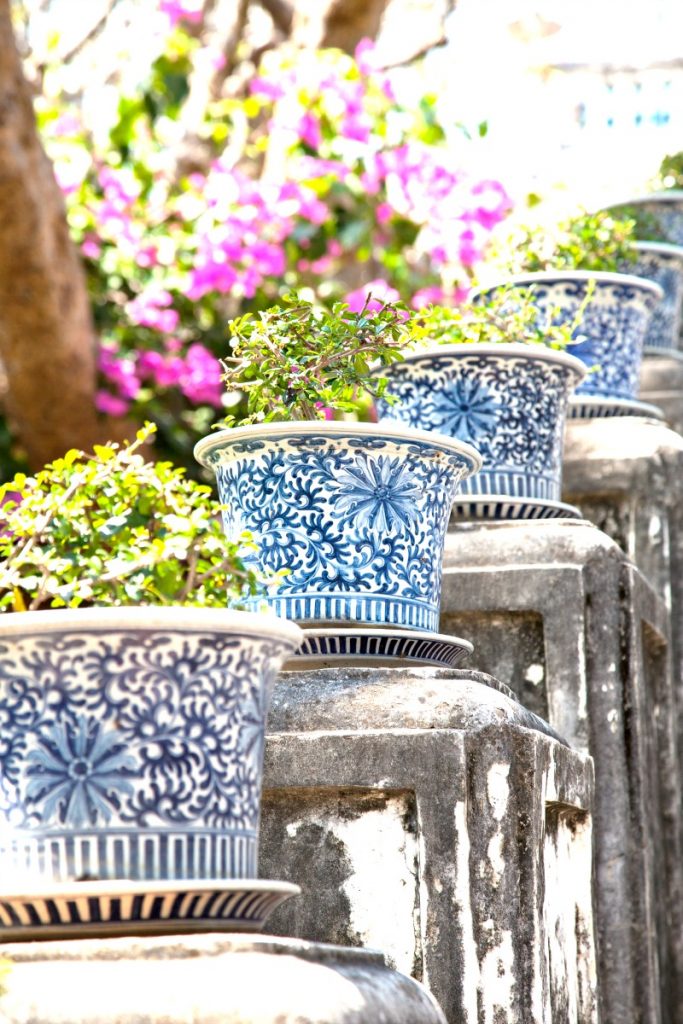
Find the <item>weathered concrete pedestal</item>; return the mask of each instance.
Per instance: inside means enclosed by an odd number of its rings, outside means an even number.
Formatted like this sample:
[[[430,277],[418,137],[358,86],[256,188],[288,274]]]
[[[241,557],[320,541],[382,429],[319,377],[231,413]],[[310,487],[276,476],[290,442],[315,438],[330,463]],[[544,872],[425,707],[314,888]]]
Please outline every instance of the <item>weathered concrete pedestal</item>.
[[[616,417],[572,422],[567,425],[563,471],[563,500],[579,506],[585,518],[609,535],[632,560],[668,604],[672,603],[671,587],[676,565],[678,537],[683,525],[683,438],[661,422],[637,417]]]
[[[677,355],[645,355],[641,369],[639,398],[643,401],[657,406],[663,411],[666,423],[678,433],[683,433],[683,353]]]
[[[382,948],[399,970],[422,980],[436,997],[451,1024],[596,1022],[597,1010],[591,878],[592,769],[590,760],[568,747],[510,696],[508,689],[483,674],[455,670],[342,668],[283,673],[276,685],[267,741],[261,835],[261,871],[296,880],[304,890],[294,906],[276,911],[268,927],[306,938]]]
[[[299,942],[295,940],[235,935],[196,936],[18,944],[0,947],[3,957],[10,961],[7,973],[1,976],[4,990],[0,996],[1,1024],[381,1024],[445,1024],[443,1014],[424,987],[388,967],[382,953]]]
[[[522,702],[544,716],[576,749],[593,754],[595,762],[595,881],[602,1021],[606,1024],[664,1024],[683,1019],[683,918],[681,868],[681,801],[673,723],[674,707],[669,647],[669,622],[666,606],[614,542],[589,524],[570,520],[549,520],[524,523],[457,527],[446,539],[441,630],[473,640],[477,665],[504,679],[515,678]]]
[[[566,437],[564,471],[564,498],[580,506],[584,515],[616,541],[664,599],[671,612],[672,661],[677,709],[677,740],[683,778],[683,437],[656,421],[625,417],[569,424]]]

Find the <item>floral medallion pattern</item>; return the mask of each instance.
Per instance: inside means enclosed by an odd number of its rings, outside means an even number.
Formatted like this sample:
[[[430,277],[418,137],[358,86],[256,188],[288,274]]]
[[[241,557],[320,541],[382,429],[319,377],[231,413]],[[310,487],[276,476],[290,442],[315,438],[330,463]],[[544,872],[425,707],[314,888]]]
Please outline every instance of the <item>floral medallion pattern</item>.
[[[625,272],[629,272],[658,283],[664,292],[664,298],[654,309],[645,339],[645,351],[678,349],[678,343],[683,305],[683,247],[659,246],[655,243],[637,243],[638,255],[636,263],[623,268]]]
[[[473,457],[452,446],[374,434],[330,435],[310,433],[268,437],[264,428],[262,441],[227,441],[210,451],[205,460],[216,471],[227,536],[237,538],[245,531],[251,532],[259,553],[246,556],[257,569],[288,572],[268,602],[280,613],[301,621],[366,621],[433,630],[438,622],[442,550],[453,496],[460,480],[475,468]]]
[[[22,847],[53,841],[72,852],[76,838],[104,831],[135,842],[148,835],[157,846],[165,830],[172,832],[181,848],[188,837],[239,834],[255,841],[259,818],[261,769],[266,713],[273,679],[282,658],[290,649],[281,639],[223,634],[146,631],[96,632],[62,632],[58,635],[30,634],[0,638],[0,855],[6,865],[20,857]],[[172,864],[173,852],[163,852],[171,877],[183,877],[183,870]],[[112,877],[110,865],[89,866],[98,877]],[[147,878],[147,867],[139,863],[137,873]]]
[[[481,380],[462,378],[446,385],[442,390],[429,392],[426,398],[425,417],[430,429],[438,430],[450,436],[457,437],[472,443],[484,434],[493,434],[500,416],[501,406],[494,393]]]
[[[638,284],[624,276],[620,283],[616,274],[609,280],[597,278],[595,291],[588,304],[577,332],[586,339],[571,346],[571,353],[593,370],[577,388],[577,394],[596,395],[601,397],[632,399],[637,395],[644,342],[651,316],[661,297],[656,285]],[[554,278],[547,274],[534,282],[536,300],[542,309],[559,309],[558,322],[571,322],[585,297],[589,275],[574,277],[568,272]],[[515,279],[525,287],[533,281],[522,278]]]
[[[514,353],[502,345],[495,352],[477,345],[444,346],[443,350],[409,358],[384,370],[390,382],[388,392],[398,400],[392,403],[383,400],[377,405],[381,421],[402,421],[419,428],[438,431],[471,443],[484,457],[482,472],[462,484],[461,494],[494,494],[555,500],[559,498],[563,424],[569,392],[581,374],[573,359],[546,352]]]

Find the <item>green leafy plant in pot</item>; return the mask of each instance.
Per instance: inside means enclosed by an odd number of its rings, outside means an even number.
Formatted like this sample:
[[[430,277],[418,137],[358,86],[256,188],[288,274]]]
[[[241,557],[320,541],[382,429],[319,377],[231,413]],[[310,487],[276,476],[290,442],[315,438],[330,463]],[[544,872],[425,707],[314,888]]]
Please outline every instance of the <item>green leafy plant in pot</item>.
[[[533,288],[498,288],[456,308],[434,307],[422,311],[412,322],[406,336],[412,347],[403,361],[389,368],[386,397],[377,403],[381,422],[401,422],[454,436],[472,443],[485,458],[481,472],[463,483],[452,512],[456,519],[527,519],[578,515],[577,510],[560,502],[562,444],[567,402],[571,392],[587,373],[584,364],[564,350],[572,343],[581,311],[573,323],[556,323],[552,311],[544,312],[539,308]]]
[[[479,454],[462,442],[400,425],[350,421],[364,396],[381,397],[387,384],[382,369],[402,359],[407,311],[394,304],[368,304],[357,314],[340,302],[327,311],[292,295],[282,305],[231,324],[233,352],[226,364],[225,383],[229,390],[246,396],[247,416],[197,443],[195,457],[216,472],[227,537],[233,540],[246,530],[254,537],[257,553],[246,563],[261,571],[288,569],[279,590],[267,598],[273,609],[310,627],[338,628],[355,624],[382,629],[433,631],[438,623],[442,551],[452,497],[461,481],[480,467]],[[369,372],[378,363],[381,372]]]
[[[0,827],[0,938],[15,938],[255,927],[296,887],[256,881],[258,825],[265,720],[272,684],[282,661],[301,643],[300,629],[273,616],[226,608],[254,600],[265,584],[244,562],[248,537],[226,544],[210,501],[210,488],[192,482],[169,464],[148,462],[140,450],[154,429],[148,426],[127,446],[105,445],[88,454],[73,450],[32,477],[18,476],[0,493]]]
[[[581,418],[636,414],[653,411],[636,400],[644,344],[653,314],[663,299],[663,290],[656,282],[623,270],[638,270],[639,252],[632,221],[616,219],[605,211],[596,214],[580,213],[550,229],[520,229],[498,253],[499,265],[507,260],[508,276],[494,282],[524,288],[534,285],[535,300],[543,311],[553,310],[557,322],[571,322],[583,305],[581,327],[582,341],[571,352],[594,371],[580,384],[569,406],[569,416]]]
[[[682,349],[681,330],[683,323],[683,234],[678,239],[678,244],[674,244],[672,237],[665,229],[666,215],[674,210],[665,200],[648,202],[645,196],[642,201],[634,201],[613,211],[612,217],[618,215],[622,223],[631,223],[632,255],[627,254],[618,269],[655,282],[663,289],[663,297],[654,310],[646,333],[643,350],[645,355],[665,355],[679,358]],[[662,216],[657,216],[659,209],[664,211]]]

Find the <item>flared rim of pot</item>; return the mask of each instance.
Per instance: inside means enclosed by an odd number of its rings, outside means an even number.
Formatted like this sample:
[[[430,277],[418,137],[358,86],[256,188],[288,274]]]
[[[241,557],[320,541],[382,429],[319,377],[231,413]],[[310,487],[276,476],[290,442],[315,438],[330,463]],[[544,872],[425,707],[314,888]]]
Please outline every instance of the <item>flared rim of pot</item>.
[[[526,358],[532,357],[547,362],[563,365],[573,370],[581,380],[589,373],[586,364],[565,349],[554,349],[540,343],[524,343],[512,342],[468,342],[437,345],[419,350],[405,350],[403,362],[394,365],[399,367],[405,363],[425,359],[434,359],[441,355],[460,356],[471,354],[521,357]],[[392,367],[388,367],[379,372],[389,372]]]
[[[4,638],[17,635],[38,634],[61,631],[144,631],[205,632],[223,634],[238,634],[259,639],[278,639],[295,651],[303,641],[303,631],[295,623],[278,616],[271,611],[257,612],[231,609],[172,606],[131,606],[65,609],[52,609],[0,614],[0,644]]]
[[[611,211],[620,207],[643,204],[651,202],[683,202],[683,190],[679,189],[673,189],[671,190],[664,190],[634,197],[627,198],[610,204],[608,208]]]
[[[482,468],[483,460],[478,451],[468,443],[451,438],[438,432],[421,430],[388,423],[359,423],[340,421],[281,421],[257,424],[220,430],[199,440],[194,447],[194,457],[201,465],[211,468],[206,458],[210,452],[227,444],[247,440],[280,439],[292,436],[304,436],[308,435],[325,436],[332,438],[366,436],[371,438],[376,435],[401,442],[417,442],[463,458],[469,465],[465,476],[470,476]]]
[[[639,252],[646,252],[661,253],[667,255],[677,256],[683,259],[683,245],[663,241],[643,240],[637,239],[632,242],[633,247]]]
[[[546,283],[568,281],[588,281],[593,280],[598,284],[609,284],[635,287],[639,287],[660,301],[664,298],[664,292],[661,286],[646,278],[635,275],[609,271],[572,270],[559,268],[555,270],[540,271],[517,274],[501,279],[495,283],[484,288],[477,289],[472,295],[472,301],[477,296],[491,292],[499,288],[511,285],[531,285],[535,283]]]

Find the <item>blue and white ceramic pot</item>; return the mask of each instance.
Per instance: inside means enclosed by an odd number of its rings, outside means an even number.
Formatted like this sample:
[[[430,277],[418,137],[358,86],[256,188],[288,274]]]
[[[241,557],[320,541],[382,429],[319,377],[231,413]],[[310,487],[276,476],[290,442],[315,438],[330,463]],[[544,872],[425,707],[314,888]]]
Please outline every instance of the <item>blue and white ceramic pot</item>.
[[[576,332],[586,339],[570,347],[572,354],[593,370],[576,389],[577,396],[594,396],[601,399],[636,400],[644,342],[653,312],[664,296],[659,284],[636,276],[616,273],[560,270],[517,275],[508,282],[526,288],[533,286],[536,301],[543,310],[558,309],[558,322],[571,322],[584,299],[591,280],[595,281],[595,290],[587,305],[581,324]]]
[[[245,558],[258,571],[288,571],[268,601],[278,614],[310,626],[352,622],[434,631],[438,628],[443,546],[453,497],[461,482],[481,467],[481,458],[471,446],[438,435],[414,431],[402,426],[320,421],[276,423],[220,431],[201,440],[194,449],[199,462],[215,470],[227,537],[236,539],[249,530],[258,550]]]
[[[119,883],[164,883],[182,889],[181,880],[255,879],[265,723],[272,685],[282,661],[298,648],[303,635],[297,627],[273,616],[213,609],[131,607],[4,614],[0,623],[0,894],[50,890],[59,885]],[[0,897],[0,937],[5,927],[56,922],[6,919]],[[154,917],[154,905],[133,907],[130,896],[129,917]],[[116,915],[125,915],[119,891]],[[26,914],[58,913],[44,907]],[[193,903],[187,915],[201,916]]]
[[[492,495],[555,502],[561,497],[561,462],[566,409],[569,394],[587,373],[583,364],[571,355],[539,345],[511,344],[459,344],[438,346],[428,352],[407,355],[406,359],[381,371],[389,380],[387,392],[397,399],[393,404],[381,399],[378,410],[382,423],[400,422],[450,435],[474,445],[484,458],[484,469],[461,485],[462,495]]]
[[[673,351],[678,351],[683,309],[683,245],[676,245],[660,242],[637,241],[633,244],[637,254],[636,262],[624,266],[624,271],[655,282],[663,289],[663,299],[654,309],[645,339],[644,350],[646,354],[664,355]]]
[[[683,190],[676,190],[672,189],[632,198],[609,208],[617,215],[630,213],[629,207],[637,207],[637,212],[651,217],[654,224],[658,230],[670,243],[683,246]]]

